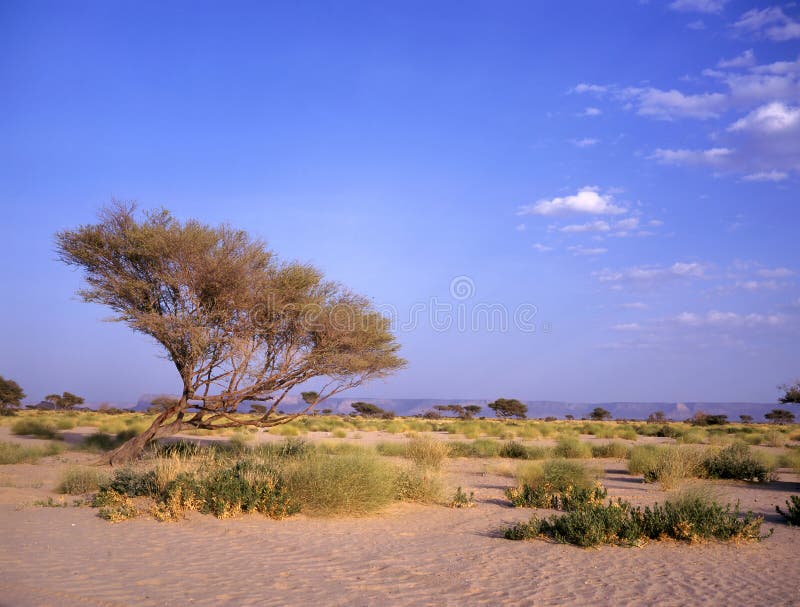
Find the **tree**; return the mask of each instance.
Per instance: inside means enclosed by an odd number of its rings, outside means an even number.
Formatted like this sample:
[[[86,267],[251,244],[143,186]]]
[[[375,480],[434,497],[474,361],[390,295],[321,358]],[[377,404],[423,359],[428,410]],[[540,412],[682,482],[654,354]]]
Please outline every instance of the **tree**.
[[[482,407],[478,405],[466,405],[464,407],[465,415],[465,419],[472,419],[480,413]]]
[[[395,416],[394,412],[385,410],[378,406],[370,403],[358,401],[351,404],[351,406],[354,410],[355,414],[365,417],[390,419]]]
[[[226,225],[214,227],[192,220],[180,222],[165,210],[151,211],[138,218],[134,204],[115,203],[101,211],[97,223],[57,233],[56,245],[61,261],[83,270],[87,287],[79,292],[84,301],[106,305],[116,314],[112,319],[152,338],[163,347],[178,373],[181,391],[178,402],[158,415],[149,428],[108,455],[109,462],[115,464],[137,457],[149,441],[191,428],[212,430],[240,426],[269,427],[285,423],[308,411],[334,394],[389,374],[405,365],[387,319],[374,310],[368,300],[333,282],[326,281],[318,270],[306,264],[281,262],[261,241]],[[294,414],[281,414],[278,407],[288,393],[314,379],[322,384],[317,399]],[[246,401],[270,403],[265,414],[254,419],[235,417],[239,405]]]
[[[800,379],[791,384],[786,384],[778,388],[784,391],[784,395],[778,399],[781,404],[800,404]]]
[[[498,417],[504,418],[517,417],[515,418],[525,419],[528,411],[527,405],[516,399],[510,399],[500,398],[495,401],[488,404],[488,407],[493,410]]]
[[[744,424],[748,424],[753,422],[753,416],[746,414],[742,414],[738,417],[740,417],[740,421]]]
[[[570,414],[567,414],[566,413],[565,418],[567,421],[571,421],[574,420],[574,415]]]
[[[795,418],[795,414],[790,411],[782,409],[774,409],[763,416],[772,423],[779,424],[792,423]]]
[[[66,391],[61,394],[63,395],[53,394],[47,395],[44,400],[53,404],[56,409],[65,409],[69,410],[80,404],[85,402],[84,398]]]
[[[20,407],[22,399],[26,396],[24,392],[17,382],[10,379],[6,379],[0,375],[0,411],[8,412],[12,409]]]
[[[597,421],[601,421],[611,419],[612,415],[609,411],[601,407],[595,407],[589,414],[590,419]]]
[[[665,413],[662,411],[655,411],[648,416],[647,423],[663,423],[666,419]]]

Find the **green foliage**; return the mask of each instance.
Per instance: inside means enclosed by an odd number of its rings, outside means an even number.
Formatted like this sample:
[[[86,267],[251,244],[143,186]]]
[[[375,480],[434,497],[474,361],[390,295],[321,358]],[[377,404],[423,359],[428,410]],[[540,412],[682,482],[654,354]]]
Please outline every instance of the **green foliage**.
[[[764,415],[765,419],[766,419],[773,423],[778,424],[784,424],[791,423],[795,420],[795,415],[790,411],[783,409],[774,409],[768,413]]]
[[[698,494],[686,494],[643,509],[621,500],[605,503],[591,503],[561,515],[542,520],[534,517],[530,521],[505,529],[504,536],[508,539],[530,539],[540,536],[550,537],[557,542],[589,547],[605,544],[613,544],[633,546],[642,544],[649,540],[657,540],[668,538],[692,543],[714,539],[722,541],[750,541],[762,539],[760,529],[763,519],[750,512],[741,517],[738,505],[732,509],[730,505],[723,506]]]
[[[591,445],[592,457],[599,458],[605,458],[626,459],[629,457],[631,449],[626,445],[617,441],[612,441],[604,444],[595,444]]]
[[[520,459],[528,459],[528,449],[524,444],[514,441],[510,441],[503,444],[499,451],[498,455],[501,457]]]
[[[449,441],[450,457],[472,457],[481,458],[498,457],[502,445],[494,439],[483,439],[477,439],[471,442],[459,441]]]
[[[62,395],[54,394],[46,395],[45,400],[53,404],[56,409],[71,409],[80,404],[84,404],[84,398],[66,391],[61,394]]]
[[[417,465],[423,468],[438,469],[441,467],[444,460],[448,455],[449,451],[447,444],[443,441],[428,437],[413,437],[407,442],[405,455]]]
[[[136,517],[140,514],[130,497],[123,494],[118,493],[112,489],[102,489],[94,498],[92,502],[93,507],[99,508],[98,516],[111,522],[118,522]]]
[[[509,418],[514,417],[522,419],[526,417],[528,408],[527,405],[516,399],[499,398],[495,401],[488,404],[488,407],[493,410],[498,417],[503,418]]]
[[[563,437],[558,440],[553,452],[556,457],[571,458],[592,458],[592,450],[589,444],[574,437]]]
[[[114,437],[104,432],[97,432],[85,438],[81,445],[82,449],[95,452],[102,452],[109,451],[116,448],[139,433],[134,430],[121,430]]]
[[[106,473],[95,468],[79,467],[71,467],[62,473],[56,492],[72,495],[83,495],[98,490],[99,486],[109,481]]]
[[[682,480],[689,478],[697,478],[703,475],[704,450],[693,446],[683,446],[671,445],[665,446],[643,445],[632,448],[628,465],[628,469],[631,474],[643,474],[645,482],[659,482],[663,488],[668,489],[673,487]]]
[[[415,466],[410,466],[399,470],[395,479],[396,498],[399,500],[429,504],[438,502],[441,498],[442,492],[442,485],[440,477],[429,470],[425,470]]]
[[[786,511],[782,510],[779,506],[776,506],[776,511],[786,519],[788,524],[792,526],[800,526],[800,496],[796,495],[791,495],[789,499],[785,503],[787,508]]]
[[[65,449],[62,445],[55,443],[50,443],[46,445],[39,445],[29,446],[6,442],[0,442],[0,465],[11,464],[28,463],[32,464],[38,462],[41,458],[59,454]]]
[[[735,442],[706,459],[704,463],[707,476],[714,478],[761,482],[768,480],[769,471],[762,461],[754,457],[749,446],[742,442]]]
[[[518,467],[517,475],[517,487],[506,490],[506,495],[513,505],[518,506],[564,509],[571,508],[590,501],[605,499],[606,490],[595,482],[597,472],[579,462],[561,459],[553,459],[542,463],[534,463]]]
[[[452,508],[472,508],[475,504],[474,497],[474,493],[472,490],[468,495],[463,491],[461,486],[459,486],[449,505]]]
[[[25,394],[19,384],[13,380],[4,378],[3,376],[0,376],[0,410],[5,411],[20,407],[22,399],[25,398]]]
[[[589,414],[590,419],[600,421],[611,419],[611,413],[607,410],[601,407],[595,407]]]
[[[548,483],[544,483],[537,486],[532,486],[525,484],[518,488],[510,488],[506,490],[506,495],[514,507],[527,507],[557,509],[568,511],[586,507],[587,505],[601,503],[607,497],[607,490],[598,483],[589,488],[581,488],[569,486],[565,489],[558,489]]]

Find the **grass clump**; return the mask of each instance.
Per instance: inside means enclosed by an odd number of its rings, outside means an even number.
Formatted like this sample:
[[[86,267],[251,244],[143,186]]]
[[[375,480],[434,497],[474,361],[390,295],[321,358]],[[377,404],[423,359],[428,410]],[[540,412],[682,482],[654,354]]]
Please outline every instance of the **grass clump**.
[[[460,485],[459,486],[449,505],[452,508],[470,508],[475,506],[474,493],[472,490],[469,494],[465,493]]]
[[[517,487],[506,489],[506,495],[514,506],[562,509],[571,509],[585,503],[606,499],[606,490],[596,483],[596,472],[578,462],[560,459],[554,459],[521,467],[517,471]]]
[[[576,459],[592,458],[592,450],[588,443],[581,441],[574,437],[561,437],[558,441],[553,450],[553,454],[557,457]]]
[[[98,516],[111,522],[118,522],[136,517],[140,514],[130,497],[110,489],[101,489],[101,490],[95,497],[92,502],[93,507],[99,508]]]
[[[64,450],[63,446],[57,443],[52,443],[45,445],[37,445],[29,446],[6,442],[0,442],[0,465],[26,463],[37,463],[41,458],[59,454]]]
[[[645,482],[659,482],[664,489],[671,489],[684,479],[701,477],[704,473],[704,449],[691,446],[665,446],[645,445],[632,447],[628,465],[628,469],[631,474],[643,474]]]
[[[71,467],[62,474],[56,489],[58,493],[73,495],[83,495],[98,490],[99,486],[108,481],[107,475],[103,472],[95,468],[81,467]]]
[[[13,423],[11,427],[11,432],[16,435],[36,436],[42,438],[52,439],[56,437],[59,429],[53,420],[44,420],[27,417]]]
[[[406,456],[410,459],[418,466],[422,468],[438,469],[441,468],[443,461],[449,456],[449,450],[448,446],[445,442],[429,437],[413,437],[408,442],[406,449]]]
[[[443,490],[440,477],[431,471],[422,469],[416,466],[399,469],[394,480],[395,496],[397,500],[429,504],[440,502]]]
[[[603,444],[595,444],[591,446],[592,457],[597,458],[627,459],[630,454],[630,448],[626,445],[618,441],[613,441]]]
[[[792,526],[800,526],[800,496],[796,495],[791,495],[789,499],[785,503],[787,509],[785,511],[778,506],[776,506],[776,511],[786,519],[788,524]]]
[[[613,544],[631,546],[641,545],[650,540],[671,539],[693,543],[715,539],[721,541],[750,541],[763,539],[760,530],[763,519],[748,511],[742,517],[738,507],[723,506],[698,493],[688,493],[643,509],[622,500],[605,504],[589,504],[561,515],[542,520],[534,516],[530,521],[505,529],[504,538],[516,540],[548,537],[559,543],[567,543],[583,547],[591,547],[606,544]]]

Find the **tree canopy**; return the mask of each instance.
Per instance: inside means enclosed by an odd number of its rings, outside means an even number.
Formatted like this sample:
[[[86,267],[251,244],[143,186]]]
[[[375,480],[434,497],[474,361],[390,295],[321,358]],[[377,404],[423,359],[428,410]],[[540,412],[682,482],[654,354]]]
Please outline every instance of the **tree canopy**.
[[[764,415],[765,419],[766,419],[773,423],[779,424],[792,423],[795,418],[795,414],[790,411],[782,409],[774,409]]]
[[[7,410],[7,409],[18,408],[21,404],[22,399],[26,396],[24,392],[17,382],[10,379],[6,379],[2,376],[0,376],[0,409]]]
[[[188,428],[213,429],[245,425],[268,427],[290,421],[337,393],[394,372],[405,365],[387,319],[375,311],[367,299],[324,277],[318,269],[306,264],[282,261],[259,240],[227,225],[210,226],[195,220],[179,221],[164,209],[137,215],[135,205],[116,202],[101,211],[98,222],[57,233],[56,244],[61,261],[83,270],[86,286],[79,293],[84,301],[105,305],[115,313],[112,319],[156,340],[177,370],[181,391],[178,401],[158,415],[150,428],[110,454],[112,464],[138,455],[149,440]],[[317,397],[293,414],[281,414],[278,407],[293,388],[301,389],[309,381],[318,382]],[[269,403],[264,414],[252,420],[233,416],[244,400]]]
[[[796,380],[793,384],[789,384],[779,387],[784,391],[784,395],[779,398],[779,402],[782,404],[800,404],[800,380]]]
[[[85,403],[85,398],[76,395],[66,391],[61,394],[51,394],[46,396],[44,400],[53,404],[56,409],[71,409],[78,405]]]
[[[611,419],[612,415],[609,411],[601,407],[596,407],[590,412],[589,416],[592,420],[601,421]]]
[[[505,418],[515,417],[522,419],[526,418],[528,409],[527,405],[516,399],[510,399],[500,398],[488,404],[488,407],[493,410],[498,417]]]

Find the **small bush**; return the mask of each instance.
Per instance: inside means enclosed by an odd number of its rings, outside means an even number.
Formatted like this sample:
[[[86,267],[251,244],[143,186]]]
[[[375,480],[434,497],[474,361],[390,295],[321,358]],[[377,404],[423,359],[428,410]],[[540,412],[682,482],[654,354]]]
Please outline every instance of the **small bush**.
[[[48,420],[43,420],[31,418],[24,418],[17,421],[12,425],[11,430],[13,434],[20,435],[35,436],[43,438],[54,439],[57,435],[58,429],[52,421]]]
[[[630,448],[626,445],[617,441],[612,441],[605,444],[595,444],[591,446],[592,453],[592,457],[601,458],[628,459],[630,452]]]
[[[742,442],[735,442],[705,460],[706,473],[710,478],[729,479],[760,482],[768,481],[769,471],[762,461],[753,456],[749,446]]]
[[[474,492],[471,491],[468,496],[463,490],[461,486],[459,486],[454,496],[449,505],[452,508],[470,508],[475,505],[474,496]]]
[[[510,488],[506,490],[506,495],[514,507],[527,507],[557,509],[568,511],[582,508],[594,504],[601,504],[607,495],[607,490],[598,483],[592,488],[577,488],[570,486],[563,490],[557,489],[548,483],[544,483],[537,486],[524,485],[520,488]]]
[[[0,442],[0,465],[26,463],[37,463],[41,458],[59,454],[64,450],[63,446],[56,443],[52,443],[45,445],[37,445],[29,446],[6,442]]]
[[[786,519],[788,524],[792,526],[800,526],[800,496],[796,495],[791,495],[789,499],[785,503],[787,508],[786,511],[782,510],[779,506],[776,506],[776,511]]]
[[[83,495],[98,490],[99,486],[108,481],[107,475],[103,472],[95,468],[77,467],[71,467],[64,472],[56,489],[57,492],[72,495]]]
[[[441,499],[442,491],[442,485],[440,477],[429,470],[423,470],[416,466],[400,469],[394,480],[396,500],[429,504],[436,503]]]
[[[528,451],[525,445],[519,442],[514,441],[510,441],[503,444],[499,451],[498,455],[501,457],[508,458],[524,459],[528,458]]]
[[[334,429],[331,434],[335,438],[342,439],[347,437],[347,431],[343,429]]]
[[[448,444],[450,457],[464,457],[483,458],[498,457],[500,450],[502,444],[493,439],[482,438],[470,442],[458,441],[450,441]]]
[[[449,452],[448,445],[444,442],[433,438],[425,437],[414,437],[408,441],[406,448],[406,456],[410,459],[417,465],[423,468],[439,469]]]
[[[98,516],[111,522],[118,522],[139,516],[139,511],[128,496],[119,493],[111,489],[101,489],[101,490],[95,497],[91,506],[99,508]]]
[[[573,437],[564,437],[559,439],[557,444],[554,448],[553,453],[556,457],[571,458],[592,458],[592,449],[587,443]]]

